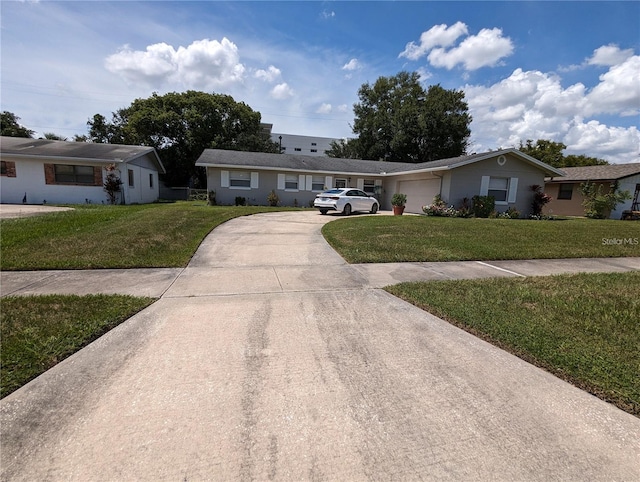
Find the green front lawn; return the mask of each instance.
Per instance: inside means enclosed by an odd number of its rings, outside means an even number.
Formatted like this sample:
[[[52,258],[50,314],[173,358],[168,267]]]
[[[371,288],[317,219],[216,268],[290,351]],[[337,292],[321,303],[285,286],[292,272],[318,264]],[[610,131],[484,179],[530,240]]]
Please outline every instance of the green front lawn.
[[[70,296],[51,295],[27,297],[8,297],[0,299],[0,334],[2,341],[0,348],[0,363],[2,374],[0,378],[0,397],[4,397],[55,365],[152,303],[154,299],[115,295]]]
[[[328,242],[350,263],[416,262],[430,261],[481,260],[640,256],[640,223],[632,221],[576,219],[549,221],[435,217],[419,216],[364,216],[341,219],[327,224],[323,227],[323,233]]]
[[[389,292],[518,356],[635,415],[640,415],[640,288],[640,272],[567,275],[521,279],[505,278],[436,282],[404,283],[386,288]]]
[[[125,206],[74,206],[75,210],[27,218],[0,221],[0,269],[7,270],[85,269],[106,268],[180,267],[186,265],[203,239],[213,228],[234,217],[273,211],[283,208],[208,206],[202,203],[190,202]]]

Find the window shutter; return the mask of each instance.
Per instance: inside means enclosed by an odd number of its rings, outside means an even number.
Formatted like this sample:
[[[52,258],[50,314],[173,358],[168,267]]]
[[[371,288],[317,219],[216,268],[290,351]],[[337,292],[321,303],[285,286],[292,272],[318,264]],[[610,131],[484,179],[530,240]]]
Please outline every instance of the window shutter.
[[[517,192],[518,182],[518,178],[510,178],[509,186],[508,201],[510,203],[514,203],[516,202]]]
[[[285,174],[278,174],[277,183],[277,189],[280,190],[284,190],[285,188]]]
[[[357,181],[357,188],[361,190],[364,190],[364,179],[360,178],[358,178]]]
[[[259,185],[259,173],[257,172],[251,172],[250,188],[253,189],[258,189]]]
[[[299,175],[298,178],[298,190],[303,191],[301,190],[305,190],[305,175]]]
[[[225,170],[221,171],[221,187],[226,188],[228,188],[230,185],[229,175],[229,171],[223,171]]]
[[[333,181],[332,176],[326,176],[325,179],[325,185],[327,189],[331,189],[333,186]]]
[[[312,189],[313,180],[313,176],[309,175],[307,175],[306,178],[306,189],[307,191],[311,191]]]
[[[490,176],[482,176],[480,190],[479,196],[487,196],[488,194],[489,184],[490,180]]]

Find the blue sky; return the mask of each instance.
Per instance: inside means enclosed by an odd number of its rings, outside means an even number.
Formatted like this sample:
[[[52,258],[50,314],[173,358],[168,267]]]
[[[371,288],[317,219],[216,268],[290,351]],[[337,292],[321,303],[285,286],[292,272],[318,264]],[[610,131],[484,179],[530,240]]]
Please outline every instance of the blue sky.
[[[615,163],[640,162],[640,2],[481,2],[97,2],[1,1],[1,109],[11,111],[39,135],[50,132],[69,137],[87,133],[86,121],[97,112],[110,118],[112,112],[150,94],[193,89],[227,94],[261,112],[263,121],[274,124],[273,132],[338,138],[352,136],[353,108],[360,85],[406,70],[419,72],[425,87],[437,83],[448,89],[463,89],[473,118],[470,149],[475,152],[516,145],[527,139],[549,139],[567,144],[567,152],[601,157]]]

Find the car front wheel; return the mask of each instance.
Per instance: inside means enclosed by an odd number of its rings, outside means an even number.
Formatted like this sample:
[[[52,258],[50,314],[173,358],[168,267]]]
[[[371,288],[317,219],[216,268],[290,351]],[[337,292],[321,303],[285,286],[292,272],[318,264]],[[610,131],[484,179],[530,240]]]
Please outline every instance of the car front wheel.
[[[370,213],[372,214],[376,214],[378,210],[378,204],[376,203],[374,203],[371,208]]]
[[[343,209],[343,215],[348,216],[351,214],[352,210],[351,206],[350,204],[346,204]]]

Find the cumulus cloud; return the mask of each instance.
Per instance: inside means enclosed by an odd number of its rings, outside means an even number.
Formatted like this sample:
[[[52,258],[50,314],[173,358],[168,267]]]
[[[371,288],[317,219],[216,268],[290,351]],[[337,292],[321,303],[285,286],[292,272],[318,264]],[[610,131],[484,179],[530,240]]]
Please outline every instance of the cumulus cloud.
[[[342,67],[342,70],[352,71],[356,70],[360,68],[360,65],[357,59],[353,58],[347,63]]]
[[[266,70],[260,69],[255,72],[254,76],[259,79],[267,82],[271,83],[277,80],[281,75],[281,70],[272,65]]]
[[[498,28],[488,29],[483,29],[476,35],[468,35],[468,27],[463,22],[458,22],[450,27],[445,24],[435,26],[420,35],[420,43],[411,42],[407,44],[405,50],[398,55],[411,60],[417,60],[426,56],[432,66],[444,68],[450,70],[461,64],[465,70],[470,71],[484,67],[498,65],[502,59],[511,55],[514,49],[511,39],[503,36],[502,30]],[[467,36],[458,45],[454,46],[461,36]]]
[[[600,47],[594,51],[592,57],[588,58],[586,62],[588,65],[609,66],[613,66],[623,62],[633,55],[633,49],[621,50],[616,44],[609,44],[609,45]]]
[[[617,113],[627,116],[640,115],[640,56],[634,55],[617,65],[613,65],[608,71],[599,77],[600,82],[587,96],[587,106],[585,114],[590,115],[601,113]]]
[[[640,136],[637,127],[610,126],[589,118],[594,112],[609,112],[621,115],[640,102],[640,93],[627,84],[622,90],[632,90],[626,101],[616,98],[611,86],[629,81],[623,77],[638,71],[638,67],[631,57],[621,64],[613,67],[605,74],[600,77],[600,83],[590,90],[580,82],[563,88],[561,78],[554,74],[517,69],[507,78],[491,86],[479,86],[467,85],[464,89],[473,120],[471,128],[475,150],[519,145],[520,141],[546,139],[565,143],[568,153],[583,154],[603,158],[615,163],[626,162],[636,162],[640,146]],[[618,93],[619,97],[628,94]]]
[[[198,40],[186,47],[181,46],[177,49],[165,43],[152,44],[143,51],[133,50],[128,46],[123,47],[120,51],[107,57],[105,61],[105,66],[109,71],[119,74],[128,81],[134,83],[143,83],[156,87],[166,84],[178,83],[187,87],[200,88],[207,88],[225,86],[244,80],[245,66],[240,62],[237,46],[227,38],[223,38],[221,42],[207,39]]]
[[[289,85],[285,82],[277,85],[272,89],[270,93],[271,97],[277,100],[284,100],[293,96],[294,92]]]
[[[328,103],[323,103],[316,111],[316,113],[321,114],[328,114],[332,112],[332,105]]]
[[[407,44],[404,51],[399,54],[400,57],[405,57],[411,60],[417,60],[426,55],[429,51],[435,47],[448,47],[454,44],[460,36],[468,34],[468,29],[465,23],[459,21],[450,27],[445,24],[437,25],[426,31],[421,34],[419,45],[412,41]]]

